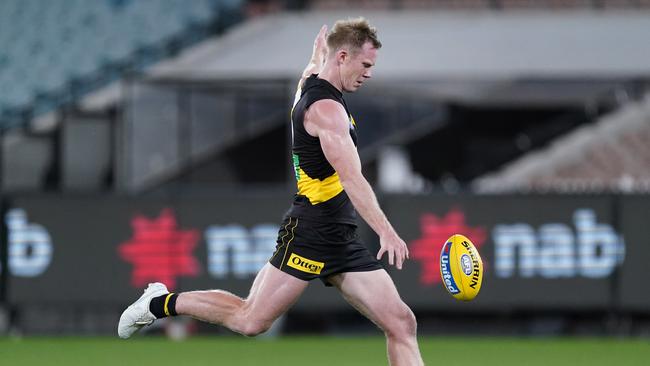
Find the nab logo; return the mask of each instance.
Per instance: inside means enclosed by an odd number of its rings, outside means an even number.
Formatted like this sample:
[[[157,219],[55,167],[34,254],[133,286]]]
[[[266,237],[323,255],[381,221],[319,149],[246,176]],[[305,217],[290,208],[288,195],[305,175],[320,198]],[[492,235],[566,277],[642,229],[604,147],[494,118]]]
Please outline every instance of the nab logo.
[[[248,278],[255,275],[268,261],[275,249],[278,226],[269,224],[258,224],[249,229],[241,225],[233,224],[224,226],[214,225],[210,226],[205,232],[208,256],[207,269],[209,274],[216,278],[226,278],[232,275],[237,278]]]
[[[409,249],[412,257],[421,263],[421,268],[420,283],[423,285],[433,285],[442,281],[440,270],[440,255],[442,248],[446,241],[451,235],[461,233],[469,237],[477,248],[480,248],[486,238],[486,230],[482,227],[472,227],[467,225],[465,221],[465,216],[463,212],[456,208],[450,211],[443,217],[439,218],[435,215],[430,213],[425,213],[420,216],[420,223],[421,237],[409,243]]]
[[[314,274],[320,274],[324,266],[324,263],[311,260],[295,254],[296,253],[292,253],[288,261],[287,260],[287,265],[293,268],[303,272]]]
[[[545,223],[537,230],[527,223],[501,224],[494,228],[492,235],[495,246],[495,272],[498,277],[509,278],[518,275],[525,278],[533,277],[552,278],[572,277],[603,278],[610,276],[623,262],[625,254],[625,244],[623,235],[617,232],[611,224],[597,222],[595,210],[590,209],[576,209],[573,215],[574,230],[564,223]]]
[[[9,271],[12,275],[20,277],[35,277],[40,275],[47,270],[52,260],[53,252],[53,247],[52,240],[48,231],[42,225],[35,223],[29,223],[26,211],[17,207],[8,211],[5,218],[8,231],[8,261]],[[0,266],[0,273],[2,269]]]
[[[157,218],[149,219],[140,215],[135,216],[130,222],[133,229],[133,236],[127,241],[118,246],[118,253],[124,260],[133,264],[131,283],[136,288],[142,287],[148,283],[157,281],[165,283],[171,289],[175,288],[177,276],[196,276],[199,272],[199,265],[192,253],[197,244],[199,237],[198,230],[180,230],[177,226],[176,219],[172,210],[166,207]]]

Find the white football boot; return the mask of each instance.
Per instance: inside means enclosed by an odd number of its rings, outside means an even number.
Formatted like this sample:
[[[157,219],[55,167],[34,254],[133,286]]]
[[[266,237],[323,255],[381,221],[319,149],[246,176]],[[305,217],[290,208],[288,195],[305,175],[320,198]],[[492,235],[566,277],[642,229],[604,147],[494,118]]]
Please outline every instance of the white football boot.
[[[121,315],[118,326],[118,334],[120,338],[126,339],[143,327],[152,324],[157,318],[150,312],[149,307],[151,300],[155,297],[167,294],[169,292],[166,286],[161,283],[150,283],[143,293],[143,295],[127,308]]]

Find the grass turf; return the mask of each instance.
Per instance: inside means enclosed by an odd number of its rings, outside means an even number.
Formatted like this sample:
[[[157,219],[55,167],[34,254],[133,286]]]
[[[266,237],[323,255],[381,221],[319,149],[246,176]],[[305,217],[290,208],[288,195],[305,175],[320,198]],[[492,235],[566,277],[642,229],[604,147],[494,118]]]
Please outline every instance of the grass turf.
[[[282,337],[275,339],[249,339],[234,337],[196,337],[179,343],[156,337],[140,337],[126,341],[112,338],[26,338],[22,339],[0,338],[0,365],[13,365],[28,366],[35,365],[98,366],[143,365],[164,366],[198,365],[285,366],[367,366],[386,365],[384,341],[381,337],[332,337],[307,336],[303,337]],[[422,337],[419,342],[426,365],[456,365],[507,366],[511,365],[550,366],[646,365],[650,363],[650,341],[629,339],[598,339],[566,338],[541,339],[485,338],[432,338]]]

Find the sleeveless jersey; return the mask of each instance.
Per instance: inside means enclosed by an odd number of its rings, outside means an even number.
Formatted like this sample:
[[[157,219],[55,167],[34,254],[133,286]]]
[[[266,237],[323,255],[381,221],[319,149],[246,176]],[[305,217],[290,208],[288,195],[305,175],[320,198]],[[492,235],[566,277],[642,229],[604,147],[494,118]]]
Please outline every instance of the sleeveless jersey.
[[[351,137],[356,147],[357,142],[356,125],[354,120],[350,114],[341,92],[327,81],[319,78],[314,74],[305,80],[301,90],[297,96],[291,113],[292,133],[292,155],[295,175],[298,190],[294,197],[293,203],[286,216],[327,223],[342,223],[356,225],[356,212],[350,200],[342,186],[337,173],[327,160],[321,148],[319,138],[310,135],[304,127],[304,118],[306,110],[316,101],[324,99],[330,99],[339,103],[345,108],[349,121]]]

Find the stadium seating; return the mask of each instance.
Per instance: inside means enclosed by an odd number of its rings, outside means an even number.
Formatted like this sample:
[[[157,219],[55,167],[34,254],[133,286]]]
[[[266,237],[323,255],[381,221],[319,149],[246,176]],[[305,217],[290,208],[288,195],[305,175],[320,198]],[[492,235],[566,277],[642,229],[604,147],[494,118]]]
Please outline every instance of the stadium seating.
[[[650,149],[647,144],[650,137],[650,94],[643,101],[629,103],[613,113],[604,117],[594,124],[583,127],[570,134],[557,139],[548,147],[540,151],[532,152],[506,166],[498,172],[489,174],[476,180],[474,184],[477,191],[485,193],[496,193],[523,190],[571,192],[618,191],[626,192],[650,190]]]
[[[0,4],[0,83],[4,88],[0,96],[0,122],[13,112],[23,110],[46,96],[65,94],[70,91],[70,86],[106,76],[106,68],[112,65],[140,65],[135,55],[140,55],[145,48],[158,46],[199,26],[207,26],[220,16],[219,9],[241,6],[242,0],[221,1],[217,0],[99,0],[95,1],[71,0],[42,1],[37,0],[2,0]]]

